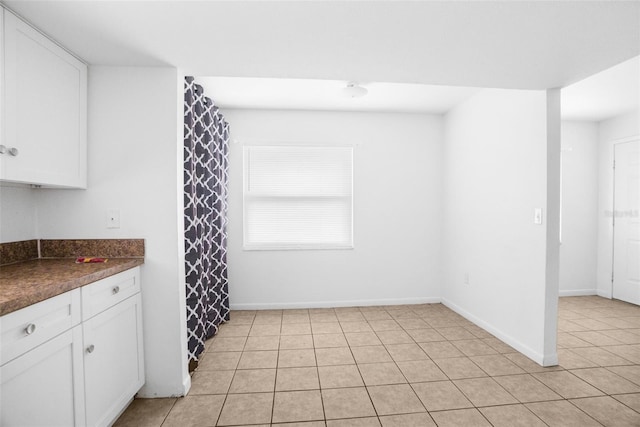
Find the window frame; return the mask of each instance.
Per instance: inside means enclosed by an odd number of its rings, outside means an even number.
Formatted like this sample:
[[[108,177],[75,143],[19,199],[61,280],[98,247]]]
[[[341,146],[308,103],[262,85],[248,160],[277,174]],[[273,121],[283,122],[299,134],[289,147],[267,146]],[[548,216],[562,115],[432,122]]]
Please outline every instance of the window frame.
[[[243,225],[243,251],[262,251],[317,250],[354,250],[354,183],[355,149],[355,145],[339,145],[277,144],[269,143],[271,144],[255,144],[243,146],[243,164],[242,203]],[[276,242],[262,243],[256,243],[248,242],[248,219],[247,210],[248,206],[247,199],[252,198],[257,199],[261,198],[277,200],[279,196],[251,196],[248,191],[249,177],[249,153],[252,148],[300,148],[327,149],[332,148],[349,149],[351,166],[350,175],[350,191],[349,196],[301,196],[297,197],[289,196],[280,196],[280,198],[290,200],[294,199],[311,200],[342,199],[350,198],[348,207],[350,214],[348,244],[330,243],[280,243]]]

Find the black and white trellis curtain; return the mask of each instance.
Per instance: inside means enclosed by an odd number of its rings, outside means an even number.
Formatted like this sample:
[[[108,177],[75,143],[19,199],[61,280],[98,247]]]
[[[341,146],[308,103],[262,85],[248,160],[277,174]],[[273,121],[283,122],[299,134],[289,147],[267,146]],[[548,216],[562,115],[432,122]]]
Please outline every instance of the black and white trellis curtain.
[[[229,306],[226,255],[227,235],[226,231],[229,127],[220,111],[203,92],[203,88],[195,83],[193,77],[186,77],[184,99],[184,174],[185,253],[188,347],[190,366],[196,363],[204,348],[204,341],[217,332],[219,324],[229,319]]]

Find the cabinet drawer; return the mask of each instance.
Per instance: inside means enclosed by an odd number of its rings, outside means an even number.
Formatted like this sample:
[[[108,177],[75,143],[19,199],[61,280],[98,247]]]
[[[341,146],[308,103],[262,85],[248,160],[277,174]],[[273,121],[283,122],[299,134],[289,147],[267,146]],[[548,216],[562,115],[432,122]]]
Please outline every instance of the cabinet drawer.
[[[1,320],[1,337],[0,366],[8,362],[76,325],[80,323],[80,288],[65,293],[3,316]]]
[[[86,320],[139,292],[140,292],[140,284],[139,267],[125,271],[85,286],[81,288],[82,294],[82,321]]]

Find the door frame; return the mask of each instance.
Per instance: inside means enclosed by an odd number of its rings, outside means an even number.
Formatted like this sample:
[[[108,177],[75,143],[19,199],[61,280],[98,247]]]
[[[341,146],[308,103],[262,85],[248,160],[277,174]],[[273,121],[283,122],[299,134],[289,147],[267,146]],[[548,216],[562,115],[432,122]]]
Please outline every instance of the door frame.
[[[613,293],[614,277],[613,275],[614,271],[615,243],[615,232],[614,228],[615,210],[615,158],[616,146],[622,144],[640,141],[640,135],[635,135],[633,136],[627,137],[610,141],[609,143],[611,147],[611,165],[610,165],[612,172],[609,188],[611,188],[611,220],[607,221],[610,235],[610,244],[611,254],[609,266],[609,271],[611,279],[608,283],[608,299],[614,299]]]

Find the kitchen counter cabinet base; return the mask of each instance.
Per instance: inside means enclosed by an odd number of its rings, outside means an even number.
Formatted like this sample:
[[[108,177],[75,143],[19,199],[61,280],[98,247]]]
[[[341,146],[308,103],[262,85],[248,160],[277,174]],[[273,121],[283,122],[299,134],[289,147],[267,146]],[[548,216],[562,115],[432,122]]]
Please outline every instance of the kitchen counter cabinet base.
[[[111,426],[145,382],[140,284],[140,268],[136,267],[0,317],[3,341],[7,346],[0,368],[0,425],[4,427]]]
[[[144,383],[143,350],[141,329],[141,300],[139,293],[83,323],[85,383],[87,426],[108,426],[122,411]],[[91,345],[93,350],[90,354],[86,351]]]

